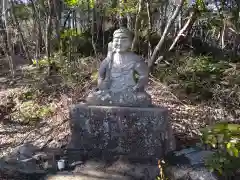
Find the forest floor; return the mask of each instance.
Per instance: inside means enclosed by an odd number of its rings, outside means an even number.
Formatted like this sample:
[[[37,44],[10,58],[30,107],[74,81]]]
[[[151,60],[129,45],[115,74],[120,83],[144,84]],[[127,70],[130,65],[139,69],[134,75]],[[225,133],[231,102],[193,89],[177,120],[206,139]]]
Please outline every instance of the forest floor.
[[[21,65],[15,67],[16,71],[15,81],[9,80],[8,72],[4,71],[3,64],[2,66],[0,72],[0,157],[6,156],[10,153],[18,146],[27,142],[29,142],[39,147],[45,147],[58,148],[67,144],[70,136],[68,109],[70,105],[75,103],[84,96],[82,92],[90,92],[91,85],[82,84],[69,87],[65,84],[55,79],[51,81],[45,78],[46,76],[38,71],[34,67]],[[178,145],[182,145],[186,146],[199,142],[200,129],[219,120],[223,120],[227,113],[222,109],[217,109],[206,103],[190,104],[186,96],[186,100],[180,100],[175,94],[171,92],[169,88],[160,82],[155,78],[151,76],[147,90],[152,97],[154,104],[168,108],[170,112],[170,120],[176,137],[178,141]],[[51,104],[52,111],[45,116],[44,117],[36,115],[36,110],[33,106],[41,107]],[[31,101],[30,107],[22,107],[23,102],[27,102]]]

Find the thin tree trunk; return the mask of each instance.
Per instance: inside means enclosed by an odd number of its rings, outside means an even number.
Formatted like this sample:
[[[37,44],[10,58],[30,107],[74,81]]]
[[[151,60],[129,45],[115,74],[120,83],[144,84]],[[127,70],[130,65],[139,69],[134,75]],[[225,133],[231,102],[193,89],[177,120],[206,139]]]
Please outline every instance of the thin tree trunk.
[[[26,42],[23,35],[20,25],[17,18],[15,14],[14,8],[14,4],[13,0],[11,0],[11,6],[12,4],[11,11],[13,20],[18,31],[20,36],[22,46],[27,58],[27,59],[30,64],[31,62],[32,64],[31,59],[26,43]]]
[[[13,66],[13,53],[12,49],[11,36],[8,23],[8,0],[4,0],[2,1],[3,3],[2,9],[3,13],[3,17],[6,33],[7,45],[6,47],[7,53],[6,53],[8,58],[10,71],[12,79],[13,77],[14,79],[15,74]]]
[[[60,22],[61,18],[60,20],[61,12],[60,14],[61,10],[59,0],[53,0],[54,13],[56,18],[55,24],[56,30],[57,44],[56,42],[57,46],[57,49],[59,49],[60,41]]]
[[[75,31],[76,32],[77,32],[76,21],[76,10],[74,10],[73,13],[72,22],[72,26],[74,27],[72,27]],[[73,42],[73,36],[72,39],[72,44],[71,42],[72,46],[72,51],[74,54],[77,50],[76,49],[76,47]]]
[[[191,28],[195,21],[197,17],[196,14],[197,16],[197,10],[193,10],[190,14],[190,15],[187,21],[183,27],[179,32],[177,36],[174,40],[172,44],[169,49],[169,51],[173,50],[173,49],[179,40],[182,36],[186,37],[188,33],[190,28]]]
[[[158,52],[160,51],[166,38],[170,28],[177,17],[183,5],[184,1],[185,0],[180,0],[180,1],[175,10],[171,18],[169,19],[168,23],[165,28],[162,36],[160,40],[155,48],[151,57],[148,62],[148,67],[151,68],[152,68],[153,64],[155,63]]]
[[[90,0],[87,0],[87,21],[90,22],[91,13],[90,8]]]
[[[223,11],[220,9],[223,9],[223,5],[221,1],[222,7],[219,8],[218,3],[218,1],[216,0],[214,1],[215,5],[215,6],[221,19],[223,27],[221,32],[219,34],[219,38],[218,36],[219,42],[219,44],[223,50],[224,46],[224,35],[225,33],[224,34],[225,28],[225,24],[224,17],[221,11]]]
[[[94,7],[95,13],[94,17],[95,19],[95,27],[94,31],[96,32],[96,36],[95,43],[96,45],[99,41],[99,37],[101,36],[102,24],[103,22],[102,21],[100,9],[101,9],[101,5],[99,1],[96,1],[96,3]]]
[[[38,65],[38,58],[37,58],[38,56],[37,51],[38,53],[37,49],[39,49],[38,44],[38,40],[37,42],[38,36],[38,24],[36,18],[36,14],[34,10],[33,11],[32,17],[33,21],[33,27],[32,32],[33,36],[33,40],[35,40],[35,51],[34,60],[35,60],[37,61],[36,64]],[[31,5],[33,5],[32,3],[31,1]]]
[[[139,0],[138,7],[138,12],[136,16],[135,27],[134,34],[134,38],[132,44],[131,50],[133,51],[135,49],[138,39],[139,32],[138,34],[140,27],[141,13],[143,9],[144,0]]]
[[[48,60],[49,66],[48,73],[50,76],[51,71],[50,73],[50,67],[51,63],[50,59],[51,53],[51,43],[50,45],[51,39],[50,41],[51,37],[51,28],[52,12],[52,0],[48,0],[48,12],[47,21],[46,30],[45,34],[46,32],[46,38],[45,42],[46,54]]]
[[[36,22],[36,45],[35,54],[35,58],[38,62],[38,60],[40,56],[42,46],[43,42],[43,35],[41,27],[41,23],[40,19],[41,17],[41,13],[39,13],[35,4],[33,1],[34,0],[30,0],[31,2],[31,4],[33,12],[33,18]]]
[[[92,45],[94,52],[96,58],[97,56],[96,43],[94,39],[95,35],[95,31],[96,23],[95,24],[96,16],[96,11],[95,7],[96,9],[95,4],[92,10],[92,24],[91,28],[92,40]]]
[[[162,4],[161,9],[161,17],[159,18],[161,18],[160,22],[160,26],[159,31],[160,35],[162,35],[164,30],[164,26],[165,26],[168,19],[167,14],[169,5],[169,1],[165,2],[165,4]],[[166,6],[163,6],[164,5]]]
[[[181,29],[182,29],[182,13],[183,15],[182,11],[182,9],[179,14],[178,23],[178,28]]]
[[[102,28],[101,33],[102,31],[102,53],[104,51],[105,47],[105,32],[104,34],[105,30],[105,21],[106,11],[104,7],[103,9],[102,19],[103,25],[102,23]]]
[[[151,11],[150,13],[151,7],[150,9],[150,4],[149,0],[146,0],[147,11],[148,17],[148,38],[147,36],[148,40],[148,58],[149,60],[152,54],[152,48],[150,40],[152,31],[152,26]]]
[[[221,34],[221,49],[223,50],[225,47],[225,34],[226,24],[227,23],[223,22],[223,26]]]

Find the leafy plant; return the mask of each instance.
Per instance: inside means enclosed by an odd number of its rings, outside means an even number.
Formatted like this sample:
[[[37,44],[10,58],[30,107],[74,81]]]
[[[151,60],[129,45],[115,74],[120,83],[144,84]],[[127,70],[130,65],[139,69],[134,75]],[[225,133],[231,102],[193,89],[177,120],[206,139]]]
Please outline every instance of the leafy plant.
[[[240,156],[239,158],[240,152],[240,125],[236,124],[222,123],[217,123],[216,125],[210,126],[206,128],[202,131],[202,142],[210,146],[215,149],[215,152],[212,157],[210,157],[206,163],[206,164],[212,171],[216,170],[217,171],[221,174],[225,176],[233,176],[240,166]]]
[[[30,123],[30,124],[48,116],[52,113],[54,112],[54,108],[51,104],[47,105],[39,105],[39,104],[34,102],[33,100],[31,100],[23,102],[17,106],[15,111],[16,112],[12,113],[12,117],[14,117],[14,119],[18,119],[17,120]]]
[[[165,164],[164,160],[158,160],[159,175],[156,177],[156,180],[167,180],[169,179],[165,176],[164,169]]]

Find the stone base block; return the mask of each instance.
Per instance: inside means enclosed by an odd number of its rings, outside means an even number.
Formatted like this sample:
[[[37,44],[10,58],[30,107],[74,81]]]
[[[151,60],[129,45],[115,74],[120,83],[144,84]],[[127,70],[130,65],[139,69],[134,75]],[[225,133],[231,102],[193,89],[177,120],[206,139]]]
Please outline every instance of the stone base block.
[[[156,107],[152,108],[122,107],[112,106],[91,106],[84,104],[80,104],[76,105],[73,105],[70,110],[70,124],[72,135],[69,148],[82,149],[88,151],[94,150],[107,151],[114,151],[121,154],[125,154],[136,157],[161,157],[165,154],[175,149],[175,143],[168,119],[168,109]]]

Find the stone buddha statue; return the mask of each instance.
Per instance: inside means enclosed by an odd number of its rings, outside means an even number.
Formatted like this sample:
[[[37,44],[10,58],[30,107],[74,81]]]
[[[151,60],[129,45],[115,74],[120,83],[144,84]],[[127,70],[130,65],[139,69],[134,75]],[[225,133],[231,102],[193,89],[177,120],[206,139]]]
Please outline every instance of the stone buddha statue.
[[[92,105],[118,106],[141,107],[147,107],[151,106],[151,99],[150,95],[145,92],[144,88],[148,81],[148,68],[146,64],[142,58],[133,52],[129,50],[131,46],[132,42],[132,34],[128,29],[124,28],[120,28],[114,32],[113,37],[113,42],[108,43],[108,53],[107,57],[103,60],[100,66],[98,73],[98,86],[96,91],[90,93],[86,99],[86,103]]]

